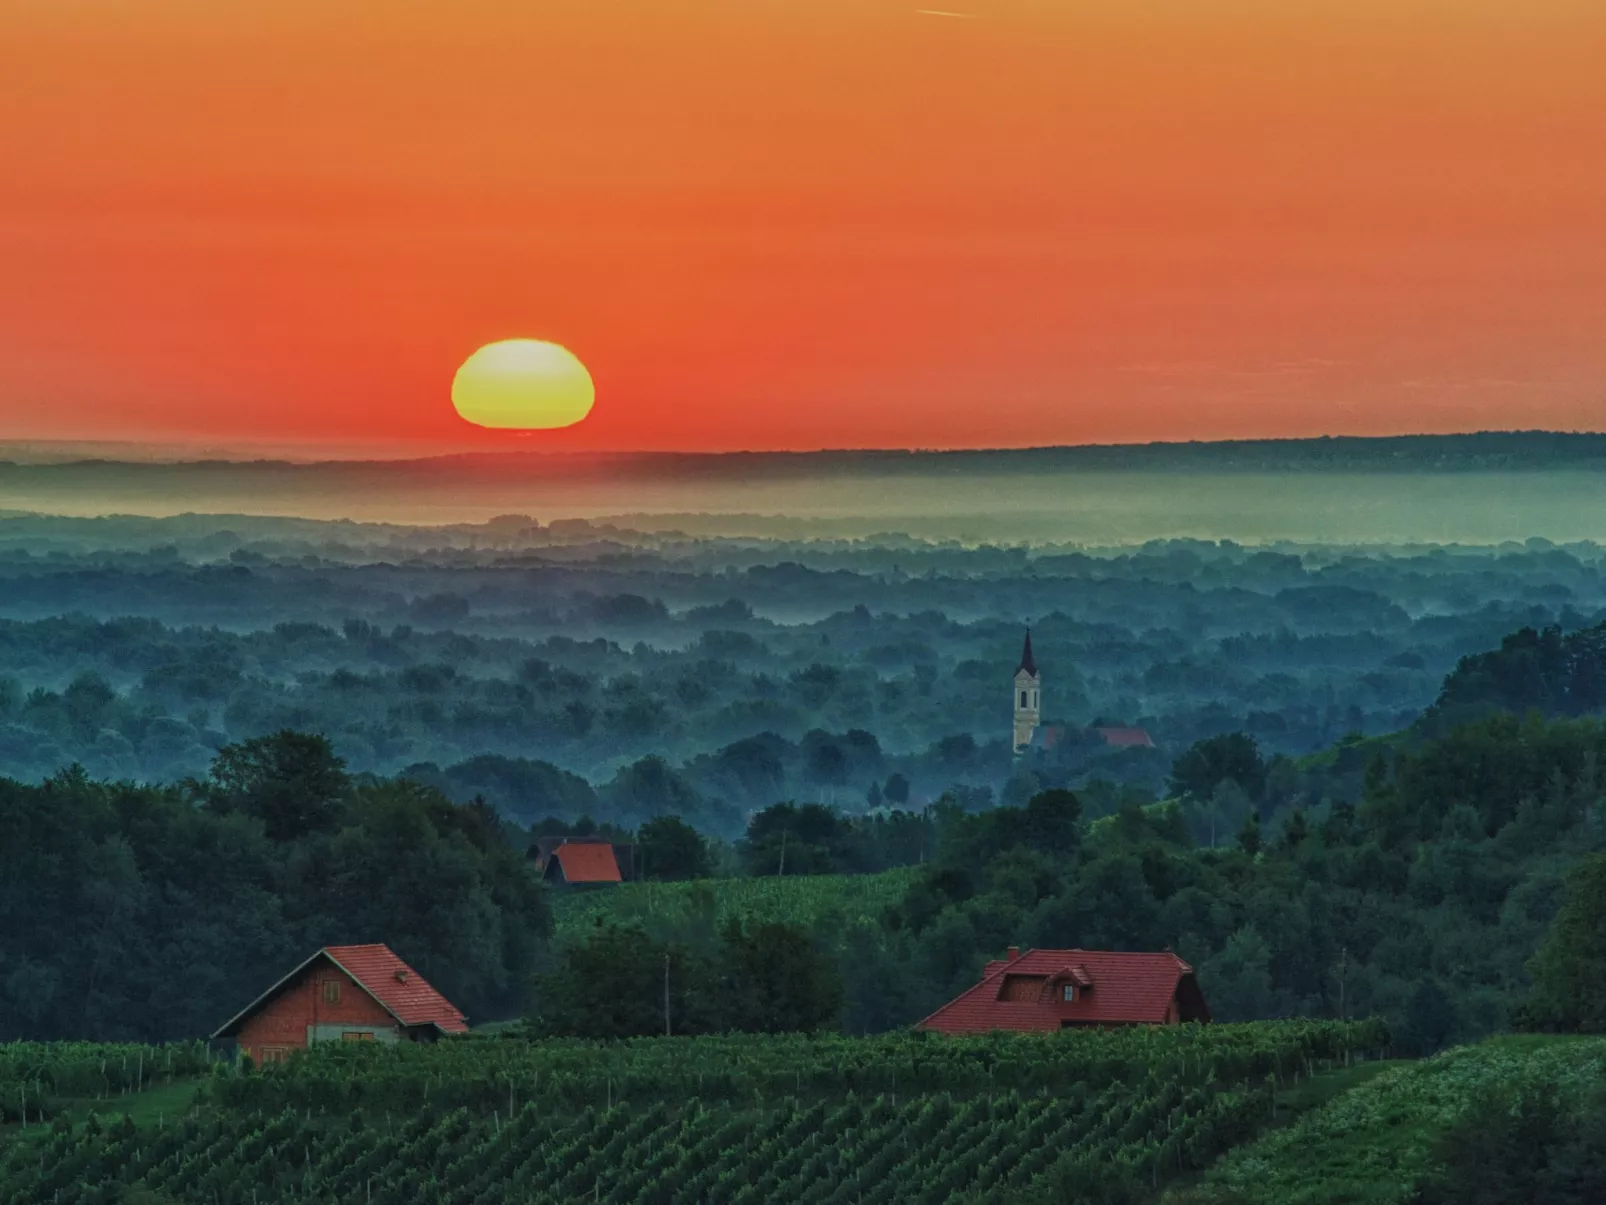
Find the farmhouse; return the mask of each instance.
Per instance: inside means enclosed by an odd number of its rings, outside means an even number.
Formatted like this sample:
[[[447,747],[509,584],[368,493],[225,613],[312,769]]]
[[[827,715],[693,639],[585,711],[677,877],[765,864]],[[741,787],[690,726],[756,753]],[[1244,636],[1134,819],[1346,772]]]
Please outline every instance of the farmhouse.
[[[919,1029],[952,1034],[981,1033],[995,1030],[1050,1031],[1074,1027],[1105,1027],[1140,1024],[1159,1025],[1192,1021],[1209,1022],[1210,1014],[1190,965],[1172,953],[1131,953],[1061,949],[1020,950],[1011,946],[1006,959],[988,963],[979,983],[917,1024]]]
[[[384,944],[326,946],[305,960],[214,1033],[213,1039],[234,1037],[241,1051],[261,1063],[282,1062],[291,1051],[319,1041],[429,1041],[443,1034],[467,1032],[464,1016]]]

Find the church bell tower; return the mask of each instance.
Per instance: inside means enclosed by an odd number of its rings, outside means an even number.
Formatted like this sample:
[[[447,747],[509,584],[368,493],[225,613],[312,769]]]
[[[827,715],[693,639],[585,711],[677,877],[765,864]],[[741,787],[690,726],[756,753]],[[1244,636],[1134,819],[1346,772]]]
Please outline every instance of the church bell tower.
[[[1018,753],[1029,745],[1040,722],[1040,677],[1033,654],[1029,630],[1026,635],[1021,661],[1013,680],[1013,750]]]

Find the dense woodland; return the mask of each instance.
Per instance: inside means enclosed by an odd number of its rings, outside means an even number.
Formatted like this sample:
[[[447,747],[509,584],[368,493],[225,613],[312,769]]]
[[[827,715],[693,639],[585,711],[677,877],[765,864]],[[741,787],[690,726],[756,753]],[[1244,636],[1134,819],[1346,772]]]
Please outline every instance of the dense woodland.
[[[35,783],[77,763],[94,779],[170,782],[203,775],[219,748],[287,728],[326,735],[352,771],[428,781],[461,803],[479,796],[523,824],[551,815],[634,825],[670,811],[730,840],[742,835],[749,813],[782,800],[825,803],[850,813],[878,803],[922,807],[951,792],[969,806],[1022,801],[1039,788],[1111,781],[1163,795],[1174,758],[1200,739],[1242,731],[1269,757],[1310,755],[1356,733],[1379,735],[1412,724],[1460,658],[1492,648],[1518,628],[1579,630],[1606,616],[1600,548],[1538,541],[1493,548],[1312,548],[1173,541],[1123,549],[940,544],[902,537],[806,542],[635,533],[576,521],[542,524],[520,517],[442,529],[241,518],[76,519],[0,518],[0,772]],[[1048,721],[1069,726],[1070,740],[1020,763],[1008,751],[1008,682],[1027,623],[1034,632]],[[1115,750],[1078,733],[1098,721],[1147,727],[1158,748]]]
[[[912,784],[923,763],[876,762],[869,793],[879,808],[781,800],[785,774],[752,788],[745,817],[643,743],[602,788],[548,764],[514,763],[553,788],[525,813],[489,803],[497,777],[463,778],[463,766],[504,765],[486,758],[386,775],[355,770],[325,736],[285,729],[219,746],[199,773],[162,786],[102,778],[74,765],[39,782],[1,781],[0,1035],[160,1039],[206,1033],[316,944],[383,938],[478,1020],[525,1015],[537,1031],[605,1035],[658,1031],[665,965],[685,1032],[833,1028],[861,1034],[907,1025],[972,981],[982,962],[1011,944],[1175,949],[1195,964],[1219,1019],[1384,1015],[1400,1049],[1420,1052],[1516,1024],[1589,1026],[1535,1005],[1530,965],[1564,898],[1568,872],[1606,845],[1600,774],[1606,727],[1588,716],[1597,631],[1521,631],[1461,660],[1413,722],[1386,734],[1353,733],[1302,757],[1272,751],[1242,728],[1204,737],[1169,754],[1158,777],[1077,776],[1040,754],[1019,759],[996,794],[957,768],[929,804]],[[553,943],[546,889],[532,879],[526,852],[535,832],[599,827],[638,840],[649,875],[860,873],[918,864],[912,886],[878,915],[848,923],[831,914],[761,927],[719,921],[708,903]],[[60,620],[103,632],[138,629],[139,623]],[[847,751],[874,756],[874,735],[841,738]],[[781,761],[787,737],[751,738]],[[112,715],[131,704],[108,690],[100,703]]]

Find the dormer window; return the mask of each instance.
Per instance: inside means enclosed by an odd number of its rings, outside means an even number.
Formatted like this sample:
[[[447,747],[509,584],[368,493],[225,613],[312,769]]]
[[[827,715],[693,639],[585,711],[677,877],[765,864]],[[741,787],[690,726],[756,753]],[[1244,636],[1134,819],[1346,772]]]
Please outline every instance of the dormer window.
[[[1070,983],[1065,983],[1062,988],[1062,998],[1064,1002],[1073,1002],[1076,998],[1076,988],[1074,984]]]

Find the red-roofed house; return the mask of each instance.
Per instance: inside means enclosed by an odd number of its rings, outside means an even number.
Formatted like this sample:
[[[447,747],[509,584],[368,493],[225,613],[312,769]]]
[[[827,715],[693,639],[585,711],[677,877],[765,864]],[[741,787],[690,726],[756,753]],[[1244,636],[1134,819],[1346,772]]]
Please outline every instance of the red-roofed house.
[[[1056,949],[1030,950],[1023,954],[1013,947],[1006,959],[987,963],[981,982],[918,1023],[917,1028],[951,1034],[982,1033],[994,1030],[1051,1031],[1080,1026],[1101,1027],[1138,1024],[1162,1025],[1191,1021],[1209,1022],[1210,1014],[1190,965],[1172,953],[1133,953]]]
[[[291,1051],[319,1041],[366,1041],[433,1040],[441,1035],[467,1032],[464,1016],[384,944],[322,947],[214,1033],[213,1039],[233,1037],[242,1051],[262,1063],[283,1061]]]
[[[622,879],[613,846],[605,842],[579,841],[560,844],[551,853],[547,860],[543,876],[547,881],[574,884],[620,883]]]
[[[1099,726],[1093,729],[1107,746],[1124,748],[1131,747],[1154,748],[1154,742],[1147,731],[1143,728],[1127,727]]]
[[[1055,724],[1042,727],[1033,743],[1047,750],[1051,750],[1063,744],[1085,742],[1090,738],[1110,748],[1155,748],[1155,743],[1146,729],[1135,727],[1100,726],[1085,729],[1074,729],[1063,725]]]

